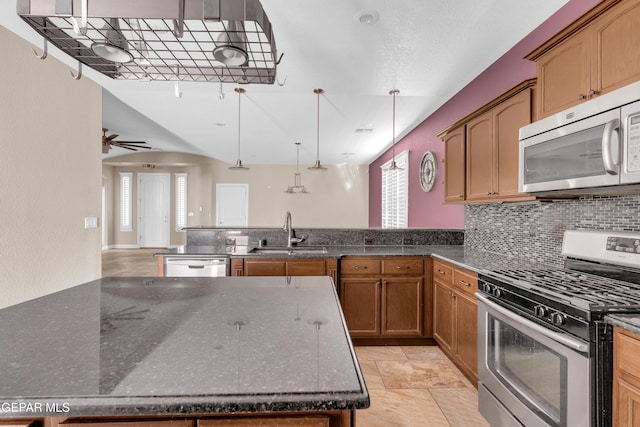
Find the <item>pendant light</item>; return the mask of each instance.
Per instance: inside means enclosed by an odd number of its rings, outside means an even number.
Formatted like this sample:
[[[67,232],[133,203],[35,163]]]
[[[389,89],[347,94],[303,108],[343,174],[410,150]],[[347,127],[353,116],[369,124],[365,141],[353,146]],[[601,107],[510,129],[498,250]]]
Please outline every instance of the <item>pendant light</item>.
[[[229,169],[236,170],[248,170],[249,168],[244,166],[240,158],[240,146],[241,114],[241,95],[247,91],[243,88],[238,87],[233,90],[238,94],[238,133],[237,156],[237,160],[234,166],[229,167]]]
[[[404,169],[398,166],[397,165],[395,159],[395,140],[396,136],[395,129],[395,120],[396,100],[396,96],[399,92],[399,90],[395,89],[388,92],[393,98],[393,105],[392,128],[392,160],[391,165],[387,168],[383,170],[388,171],[399,171]]]
[[[299,154],[300,142],[295,142],[296,148],[296,171],[294,175],[294,185],[287,188],[284,192],[290,194],[308,194],[309,192],[306,188],[301,182],[301,175],[299,171]]]
[[[317,95],[317,157],[316,161],[314,165],[308,168],[310,170],[326,170],[327,168],[321,165],[319,156],[320,138],[320,95],[324,93],[324,90],[320,88],[317,88],[312,91]]]

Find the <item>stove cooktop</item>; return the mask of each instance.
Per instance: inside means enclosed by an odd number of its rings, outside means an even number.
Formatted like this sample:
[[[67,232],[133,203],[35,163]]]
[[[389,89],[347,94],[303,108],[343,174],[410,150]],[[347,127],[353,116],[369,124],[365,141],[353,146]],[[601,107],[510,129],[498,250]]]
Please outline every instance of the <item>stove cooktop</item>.
[[[559,268],[554,268],[535,270],[503,270],[491,271],[489,275],[507,284],[524,289],[533,294],[539,294],[547,298],[553,298],[557,302],[589,311],[617,311],[640,310],[640,284],[633,283],[574,270]]]

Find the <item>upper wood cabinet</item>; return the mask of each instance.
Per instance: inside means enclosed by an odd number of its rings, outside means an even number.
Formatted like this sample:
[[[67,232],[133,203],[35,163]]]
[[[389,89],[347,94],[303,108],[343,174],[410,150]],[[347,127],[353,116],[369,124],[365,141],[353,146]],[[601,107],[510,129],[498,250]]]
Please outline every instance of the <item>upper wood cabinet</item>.
[[[462,203],[465,199],[465,163],[466,159],[465,146],[465,125],[461,125],[446,133],[443,139],[445,146],[445,157],[441,162],[446,162],[444,183],[445,195],[445,203]]]
[[[533,197],[518,192],[518,164],[519,128],[532,122],[533,117],[532,110],[534,80],[528,80],[512,89],[463,119],[438,135],[445,143],[445,203],[486,203],[529,199]]]
[[[597,96],[610,92],[640,79],[640,32],[636,31],[640,24],[640,0],[605,0],[577,20],[526,57],[537,62],[538,94],[537,114],[539,118],[554,114]]]

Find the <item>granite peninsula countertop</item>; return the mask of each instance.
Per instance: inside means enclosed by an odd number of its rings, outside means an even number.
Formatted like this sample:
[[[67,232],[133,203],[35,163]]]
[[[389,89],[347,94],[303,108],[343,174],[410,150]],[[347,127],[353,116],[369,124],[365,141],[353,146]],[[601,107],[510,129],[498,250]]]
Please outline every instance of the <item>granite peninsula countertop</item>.
[[[610,324],[614,325],[633,333],[640,335],[640,314],[610,314],[605,316],[605,320]]]
[[[334,286],[328,277],[244,277],[198,278],[129,277],[125,278],[104,278],[0,310],[0,417],[157,415],[281,411],[349,410],[369,407],[369,396],[342,315]]]

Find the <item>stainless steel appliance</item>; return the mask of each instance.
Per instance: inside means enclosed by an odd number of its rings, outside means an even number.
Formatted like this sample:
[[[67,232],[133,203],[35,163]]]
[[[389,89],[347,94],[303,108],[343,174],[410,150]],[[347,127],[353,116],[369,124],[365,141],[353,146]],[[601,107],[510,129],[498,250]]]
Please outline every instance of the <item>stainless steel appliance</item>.
[[[213,277],[230,276],[230,260],[229,256],[209,256],[207,257],[169,257],[165,258],[165,276],[170,277],[192,277],[196,276]]]
[[[521,192],[545,195],[615,193],[627,191],[619,185],[640,184],[640,81],[526,126],[520,129],[519,164],[519,188]]]
[[[479,274],[478,310],[479,322],[479,410],[492,426],[611,426],[612,360],[612,329],[603,319],[608,312],[640,312],[640,233],[609,231],[566,231],[563,243],[564,268],[543,266],[487,271]]]

